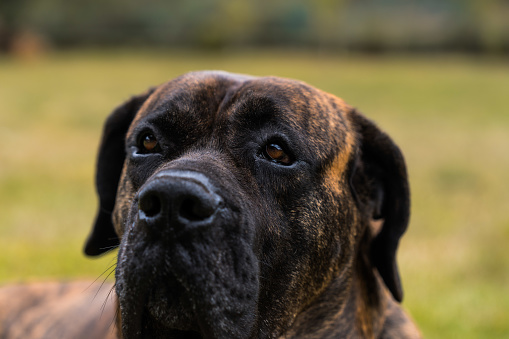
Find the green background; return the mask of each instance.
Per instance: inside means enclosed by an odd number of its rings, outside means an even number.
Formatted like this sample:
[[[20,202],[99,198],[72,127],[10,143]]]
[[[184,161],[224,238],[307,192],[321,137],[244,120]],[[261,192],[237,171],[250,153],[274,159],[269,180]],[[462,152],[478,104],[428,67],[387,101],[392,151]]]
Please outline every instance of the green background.
[[[412,314],[426,338],[509,338],[509,189],[509,65],[505,59],[454,55],[373,56],[272,50],[205,52],[177,50],[126,50],[91,50],[51,52],[29,60],[2,57],[0,62],[0,283],[62,279],[103,279],[112,272],[115,259],[113,253],[97,259],[87,259],[80,252],[96,212],[97,203],[93,185],[94,164],[103,120],[112,109],[130,96],[187,71],[203,69],[217,69],[259,75],[275,75],[300,79],[343,98],[373,119],[391,135],[406,156],[412,191],[412,215],[409,229],[402,241],[398,257],[405,291],[404,306]]]

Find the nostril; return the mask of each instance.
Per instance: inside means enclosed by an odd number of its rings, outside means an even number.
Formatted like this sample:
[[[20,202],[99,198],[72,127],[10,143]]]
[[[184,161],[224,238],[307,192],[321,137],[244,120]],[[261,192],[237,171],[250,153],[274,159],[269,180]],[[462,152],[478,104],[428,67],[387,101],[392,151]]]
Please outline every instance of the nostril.
[[[211,204],[207,204],[202,201],[197,197],[187,197],[182,200],[180,206],[179,210],[179,214],[181,217],[190,221],[198,221],[203,220],[209,217],[214,213],[215,209]]]
[[[149,194],[146,194],[140,199],[139,204],[139,210],[143,212],[148,217],[153,217],[157,215],[161,212],[161,203],[159,198],[156,194],[152,193],[147,193]]]

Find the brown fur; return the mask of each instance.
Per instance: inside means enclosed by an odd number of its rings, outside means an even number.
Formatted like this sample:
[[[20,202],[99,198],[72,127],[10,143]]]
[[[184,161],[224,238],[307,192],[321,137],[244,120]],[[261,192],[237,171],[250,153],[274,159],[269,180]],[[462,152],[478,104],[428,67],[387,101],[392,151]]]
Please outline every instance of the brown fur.
[[[113,295],[108,296],[113,284],[107,283],[101,286],[87,281],[65,283],[57,282],[35,283],[23,285],[11,285],[0,287],[0,339],[48,339],[63,338],[84,339],[95,338],[112,339],[117,337],[117,332],[114,326],[116,307]]]

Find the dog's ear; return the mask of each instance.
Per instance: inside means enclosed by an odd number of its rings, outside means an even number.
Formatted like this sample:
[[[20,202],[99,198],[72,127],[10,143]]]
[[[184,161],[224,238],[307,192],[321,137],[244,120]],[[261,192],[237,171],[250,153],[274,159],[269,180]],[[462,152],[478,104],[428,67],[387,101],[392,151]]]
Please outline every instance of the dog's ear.
[[[85,254],[92,256],[97,256],[115,247],[119,244],[119,240],[114,228],[112,221],[112,213],[115,203],[117,188],[120,178],[126,154],[125,145],[125,137],[131,123],[137,112],[145,101],[153,91],[152,89],[141,95],[135,96],[114,110],[107,119],[104,126],[102,138],[99,149],[96,170],[96,188],[99,199],[99,207],[93,228],[86,242],[84,250]]]
[[[372,122],[360,114],[354,111],[352,115],[354,124],[358,132],[360,144],[351,178],[351,186],[362,212],[368,215],[371,220],[383,219],[382,227],[371,243],[370,256],[372,262],[395,299],[401,302],[403,293],[396,261],[396,254],[400,238],[407,228],[410,212],[410,195],[405,162],[402,153],[388,135],[383,132]]]

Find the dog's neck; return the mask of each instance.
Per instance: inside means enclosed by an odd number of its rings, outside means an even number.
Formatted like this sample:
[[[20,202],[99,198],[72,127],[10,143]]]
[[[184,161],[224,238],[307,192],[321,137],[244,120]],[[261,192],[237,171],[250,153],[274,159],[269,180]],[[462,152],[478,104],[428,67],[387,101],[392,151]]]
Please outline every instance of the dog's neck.
[[[389,306],[400,307],[392,299],[382,280],[370,262],[367,254],[374,232],[373,227],[366,225],[363,232],[358,233],[357,245],[355,250],[356,254],[350,267],[346,268],[343,274],[338,275],[313,303],[296,317],[291,327],[283,337],[288,338],[321,338],[330,337],[347,338],[351,337],[368,338],[378,338],[383,330]],[[331,333],[331,329],[336,329],[336,333]]]
[[[374,272],[365,270],[360,263],[356,263],[354,273],[336,280],[305,310],[297,316],[290,329],[282,338],[321,338],[330,337],[347,338],[351,337],[368,338],[375,338],[379,337],[386,319],[385,310],[391,301],[389,296],[381,284],[381,280]],[[334,328],[336,332],[331,332]],[[336,311],[331,312],[332,308]]]

